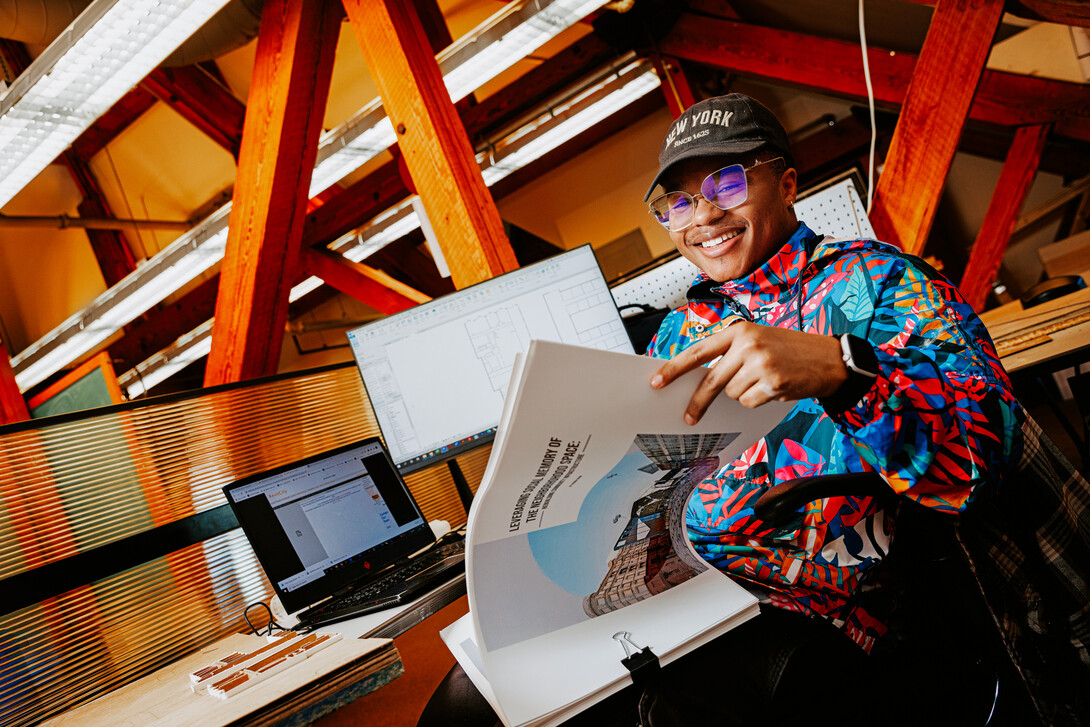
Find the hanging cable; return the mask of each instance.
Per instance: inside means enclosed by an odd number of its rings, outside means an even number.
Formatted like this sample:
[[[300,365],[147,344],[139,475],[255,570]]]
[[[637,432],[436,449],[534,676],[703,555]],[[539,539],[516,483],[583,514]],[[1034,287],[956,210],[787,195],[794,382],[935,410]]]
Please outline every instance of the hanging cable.
[[[872,205],[874,184],[876,143],[876,123],[874,94],[870,74],[865,28],[864,5],[864,0],[859,0],[858,6],[859,32],[865,82],[867,91],[869,107],[869,116],[871,131],[867,184],[867,213],[870,214]]]

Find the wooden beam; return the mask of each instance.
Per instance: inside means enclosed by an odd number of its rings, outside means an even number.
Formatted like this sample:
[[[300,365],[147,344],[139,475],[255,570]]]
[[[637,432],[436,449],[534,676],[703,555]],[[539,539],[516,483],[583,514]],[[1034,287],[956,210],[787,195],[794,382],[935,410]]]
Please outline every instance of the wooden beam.
[[[1037,19],[1059,24],[1086,27],[1090,26],[1090,5],[1084,0],[1013,0],[1008,3],[1010,12],[1021,17]]]
[[[686,13],[658,44],[662,53],[716,68],[858,101],[866,101],[867,95],[858,44]],[[1090,85],[1064,82],[997,71],[985,71],[970,110],[970,118],[975,121],[1010,126],[1053,121],[1054,134],[1090,142]],[[913,54],[868,46],[868,56],[876,102],[880,106],[896,108],[904,102],[917,60]]]
[[[237,159],[242,135],[245,106],[226,89],[209,77],[206,72],[196,66],[154,69],[140,84],[173,109]]]
[[[328,92],[341,13],[337,0],[270,0],[264,5],[236,178],[226,252],[221,268],[211,352],[206,369],[205,385],[214,385],[276,373],[288,308],[288,293],[296,278],[299,247],[308,193]]]
[[[1007,0],[1005,7],[1006,11],[1016,16],[1029,19],[1045,21],[1066,25],[1085,26],[1090,25],[1090,5],[1084,0]],[[910,0],[915,3],[933,6],[936,4],[936,0]]]
[[[439,53],[452,43],[452,38],[442,12],[436,0],[411,0],[434,56]]]
[[[156,103],[155,97],[138,86],[128,93],[75,140],[70,148],[79,158],[88,161],[151,107]]]
[[[388,162],[335,195],[324,204],[307,215],[304,230],[304,247],[308,247],[327,244],[358,227],[384,210],[406,198],[409,192],[402,180],[396,160]]]
[[[136,269],[136,262],[131,247],[121,230],[86,229],[87,235],[107,287],[112,287]],[[62,154],[62,160],[67,167],[82,195],[83,199],[77,207],[81,217],[94,218],[110,218],[114,216],[87,162],[70,150]]]
[[[973,246],[960,286],[962,294],[977,311],[983,310],[988,290],[997,276],[1015,224],[1035,175],[1048,132],[1048,125],[1035,125],[1020,128],[1017,132],[1003,167],[983,222]]]
[[[327,284],[382,313],[389,314],[398,312],[427,301],[431,298],[381,271],[364,264],[351,261],[334,252],[327,250],[305,249],[302,254],[302,262],[305,273],[301,278],[312,275],[321,279]]]
[[[397,133],[399,145],[452,274],[455,285],[462,288],[519,266],[505,235],[497,208],[482,178],[470,142],[448,94],[426,36],[410,5],[396,0],[345,0],[344,5],[365,59],[383,98],[385,109]]]
[[[493,94],[475,106],[461,111],[461,118],[472,140],[493,132],[512,120],[530,111],[544,99],[556,94],[597,67],[616,57],[617,51],[593,34],[585,36],[520,77],[501,91]]]
[[[216,274],[190,291],[170,305],[162,304],[128,326],[124,337],[108,346],[111,358],[118,363],[117,370],[126,371],[171,344],[182,335],[192,330],[214,316],[220,275]]]
[[[696,102],[694,94],[682,67],[680,59],[655,54],[652,59],[661,81],[660,87],[665,95],[668,108],[675,119],[679,118],[682,113]]]
[[[914,254],[922,254],[952,160],[1003,11],[1003,0],[942,0],[935,10],[881,174],[876,184],[870,218],[878,237]]]
[[[30,418],[28,407],[16,382],[14,373],[6,346],[0,340],[0,425],[24,421]]]

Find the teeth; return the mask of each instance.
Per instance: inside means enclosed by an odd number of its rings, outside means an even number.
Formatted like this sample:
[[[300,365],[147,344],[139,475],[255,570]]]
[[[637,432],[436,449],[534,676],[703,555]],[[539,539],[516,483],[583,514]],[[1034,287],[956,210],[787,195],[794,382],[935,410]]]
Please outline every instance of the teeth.
[[[732,239],[741,233],[735,231],[701,243],[702,248],[710,248]]]

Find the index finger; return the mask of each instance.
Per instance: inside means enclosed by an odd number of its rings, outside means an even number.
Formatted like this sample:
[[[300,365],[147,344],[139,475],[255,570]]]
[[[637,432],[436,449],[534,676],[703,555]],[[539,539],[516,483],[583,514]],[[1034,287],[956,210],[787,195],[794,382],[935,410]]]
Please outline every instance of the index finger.
[[[664,387],[682,375],[721,356],[729,350],[732,338],[731,327],[716,333],[695,344],[667,361],[655,372],[650,381],[652,387],[657,389]]]

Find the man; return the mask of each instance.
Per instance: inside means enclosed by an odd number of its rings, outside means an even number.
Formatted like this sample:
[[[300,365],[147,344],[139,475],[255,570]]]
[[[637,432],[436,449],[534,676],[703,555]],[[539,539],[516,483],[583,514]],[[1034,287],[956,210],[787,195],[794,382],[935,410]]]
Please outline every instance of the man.
[[[664,387],[681,374],[702,364],[710,369],[683,416],[695,424],[715,396],[725,394],[752,408],[772,400],[797,401],[790,414],[763,439],[700,485],[691,497],[686,515],[690,540],[703,558],[756,591],[765,605],[827,620],[868,652],[882,638],[886,626],[860,603],[860,587],[890,546],[894,513],[883,510],[881,497],[832,497],[809,504],[791,527],[775,529],[757,519],[752,508],[760,495],[781,481],[824,474],[877,472],[894,493],[934,510],[954,516],[998,483],[1019,452],[1021,413],[986,330],[955,287],[916,258],[873,240],[828,240],[799,223],[793,210],[798,182],[786,134],[772,112],[749,97],[733,94],[698,102],[674,121],[661,149],[659,171],[646,197],[660,184],[664,192],[650,201],[651,212],[669,232],[680,253],[703,271],[688,293],[689,303],[666,317],[647,353],[668,360],[651,380],[652,387]]]
[[[896,494],[954,516],[984,490],[997,486],[1005,468],[1018,455],[1020,412],[984,327],[954,287],[917,259],[872,240],[828,241],[798,222],[793,209],[798,185],[786,134],[772,113],[751,98],[733,94],[698,102],[673,122],[659,155],[660,169],[649,191],[664,187],[649,205],[682,254],[703,271],[688,293],[689,303],[668,315],[649,347],[649,355],[667,359],[649,383],[658,389],[692,368],[710,367],[684,415],[691,424],[699,420],[714,397],[724,393],[753,408],[774,399],[798,401],[788,416],[759,442],[701,484],[690,498],[686,515],[690,541],[706,560],[756,592],[762,601],[762,614],[668,666],[647,690],[628,689],[569,721],[573,725],[629,725],[659,725],[718,724],[910,724],[925,715],[940,724],[958,724],[964,677],[954,667],[948,682],[934,676],[944,665],[930,665],[928,675],[911,674],[909,685],[893,665],[867,656],[886,629],[857,599],[867,574],[880,562],[892,539],[892,517],[874,497],[833,497],[808,505],[790,528],[774,528],[758,520],[752,509],[758,497],[779,482],[824,473],[877,472]],[[420,724],[492,724],[495,717],[456,668],[427,707]],[[936,719],[928,701],[938,692],[946,712]]]

